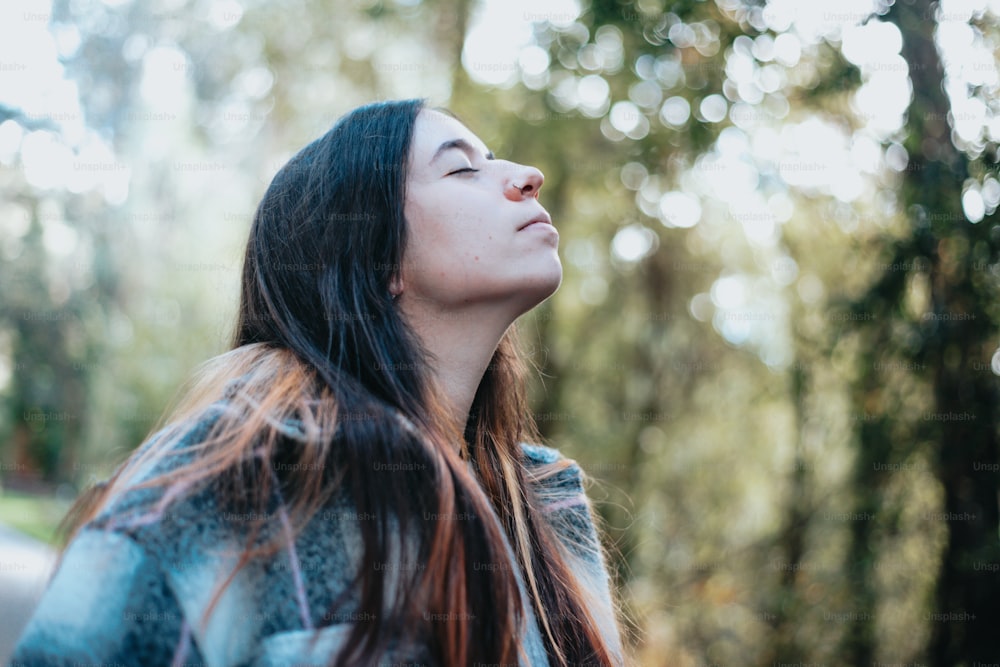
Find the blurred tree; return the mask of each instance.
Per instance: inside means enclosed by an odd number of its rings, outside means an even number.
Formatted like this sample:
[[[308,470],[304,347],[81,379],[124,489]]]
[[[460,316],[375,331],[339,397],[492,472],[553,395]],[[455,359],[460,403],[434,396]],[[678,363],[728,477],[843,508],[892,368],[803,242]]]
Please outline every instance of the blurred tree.
[[[926,615],[931,635],[926,658],[931,665],[951,665],[998,662],[1000,647],[994,637],[1000,614],[994,603],[1000,585],[989,565],[1000,562],[997,468],[998,393],[996,375],[990,364],[997,345],[996,267],[1000,230],[967,202],[970,190],[975,197],[996,166],[994,143],[987,152],[964,143],[954,128],[961,98],[950,103],[946,96],[947,73],[935,43],[937,3],[920,0],[895,4],[887,17],[899,27],[913,87],[903,145],[909,157],[900,192],[910,226],[905,237],[884,243],[891,251],[891,268],[853,306],[855,311],[872,315],[861,327],[867,344],[860,358],[877,368],[889,349],[902,363],[881,365],[911,370],[930,389],[930,405],[919,416],[895,408],[906,396],[886,401],[880,396],[894,372],[869,372],[855,394],[858,409],[874,411],[873,419],[860,430],[861,455],[856,476],[862,507],[879,505],[891,489],[872,471],[880,464],[900,465],[917,454],[930,461],[941,503],[922,519],[944,538],[939,563],[925,562],[935,581],[933,600]],[[856,530],[853,553],[869,555],[879,551],[875,534]],[[906,308],[915,293],[925,307],[917,310]],[[851,654],[857,659],[869,658],[872,650],[859,648]],[[971,90],[973,97],[988,97],[995,89]],[[979,28],[972,28],[979,39],[984,38]]]
[[[769,6],[731,2],[674,4],[664,13],[644,4],[593,3],[577,21],[535,34],[550,63],[541,86],[524,75],[505,103],[525,120],[509,134],[522,154],[535,154],[554,184],[546,200],[564,223],[568,287],[534,318],[543,344],[544,391],[538,393],[545,432],[596,462],[593,469],[616,487],[605,509],[623,555],[624,579],[672,592],[668,600],[633,589],[650,656],[723,662],[745,659],[749,643],[758,663],[826,661],[842,665],[920,659],[927,655],[929,635],[946,626],[928,612],[942,533],[937,517],[963,516],[940,507],[928,466],[935,460],[926,446],[938,428],[968,429],[970,422],[925,417],[963,413],[934,407],[933,395],[963,396],[963,392],[934,390],[925,368],[966,368],[955,349],[992,351],[995,323],[957,318],[973,335],[934,362],[914,360],[916,332],[933,319],[919,304],[928,238],[912,243],[899,211],[930,211],[945,228],[965,219],[955,196],[964,176],[940,180],[941,171],[914,167],[912,145],[926,147],[929,133],[921,119],[935,118],[938,135],[948,115],[933,43],[934,5],[905,5],[919,21],[897,22],[906,60],[890,60],[887,69],[908,71],[918,97],[899,131],[880,131],[857,105],[862,85],[873,89],[881,62],[862,72],[845,58],[846,38],[834,35],[793,56],[774,54],[806,40],[801,29]],[[872,201],[848,195],[822,156],[750,157],[773,218],[788,201],[795,209],[771,255],[751,238],[737,251],[755,215],[712,207],[725,193],[704,193],[689,176],[727,167],[715,156],[747,135],[757,150],[761,126],[784,123],[824,130],[810,116],[843,129],[854,152],[877,144],[881,166],[871,170]],[[781,361],[730,325],[743,319],[781,320],[777,306],[751,302],[744,290],[772,289],[775,280],[791,326]],[[749,543],[716,517],[681,513],[686,505],[724,517],[742,503],[755,503],[750,487],[765,479],[772,487],[762,494],[773,511]],[[870,11],[825,11],[824,18],[878,26],[890,5],[874,2]],[[702,194],[699,216],[686,224],[663,204],[687,205],[671,188]],[[724,338],[768,363],[755,367],[697,329],[707,319]],[[952,309],[969,297],[970,282],[934,296],[939,308]],[[990,444],[996,427],[991,407],[972,420]],[[735,602],[747,612],[737,631],[722,610]],[[742,310],[727,309],[725,289],[737,289],[743,282]],[[981,395],[988,404],[993,380],[980,358]],[[806,186],[796,172],[827,171],[829,180]],[[959,465],[968,474],[974,460],[992,463],[980,446]],[[789,453],[777,467],[753,469],[770,459],[767,449]],[[747,58],[752,58],[755,85],[771,88],[762,96],[746,83]],[[911,154],[910,167],[896,167],[901,142]],[[741,460],[739,480],[733,480],[727,455]],[[605,84],[608,92],[591,103],[586,93]],[[997,530],[992,510],[981,525]],[[730,114],[708,118],[717,103]],[[962,255],[983,267],[986,255]],[[846,310],[826,308],[842,301],[854,304]]]
[[[817,588],[815,578],[802,575],[817,565],[807,559],[811,524],[820,510],[814,489],[818,467],[805,442],[825,436],[811,393],[816,390],[811,366],[823,359],[813,339],[790,342],[790,356],[770,369],[755,359],[766,354],[745,338],[738,345],[704,332],[706,320],[718,331],[729,324],[780,321],[774,304],[745,302],[734,312],[723,312],[713,292],[729,278],[791,284],[799,265],[822,265],[821,255],[791,259],[779,241],[773,254],[746,241],[741,227],[754,216],[713,204],[714,192],[705,192],[696,218],[682,220],[688,176],[699,163],[711,171],[721,141],[738,141],[736,109],[731,124],[701,115],[707,105],[740,101],[729,73],[737,56],[749,55],[749,34],[775,35],[738,3],[674,3],[666,14],[640,4],[594,3],[576,24],[536,35],[551,59],[544,96],[524,89],[512,106],[525,121],[515,132],[520,155],[536,156],[554,185],[545,198],[563,228],[567,262],[566,286],[535,319],[547,352],[542,360],[546,388],[539,395],[543,430],[580,454],[599,478],[609,482],[607,520],[622,554],[622,580],[633,582],[631,606],[639,614],[646,660],[721,662],[799,662],[831,657],[835,644],[811,645],[803,639],[802,613],[814,605],[804,594]],[[789,84],[773,92],[774,105],[797,97],[801,116],[835,106],[858,84],[856,72],[833,48],[822,43],[810,59],[824,68],[811,86]],[[604,104],[588,109],[583,91],[598,78],[608,82]],[[765,180],[768,164],[753,166],[769,196],[785,189],[781,180]],[[763,105],[755,113],[764,123],[781,123],[782,114]],[[668,598],[642,588],[649,581]],[[770,74],[797,63],[772,64]],[[782,465],[772,452],[788,453]]]
[[[71,254],[85,248],[96,228],[89,217],[96,202],[90,197],[40,188],[27,181],[21,165],[0,166],[0,183],[5,194],[2,210],[0,281],[4,293],[0,308],[0,350],[3,354],[1,395],[4,407],[0,428],[9,443],[1,457],[22,482],[65,480],[75,476],[75,466],[90,417],[86,410],[89,372],[106,352],[106,341],[94,324],[100,313],[100,303],[110,296],[109,282],[94,280],[99,269],[86,252]],[[51,124],[10,108],[0,118],[12,131],[45,137],[42,141],[55,141]]]

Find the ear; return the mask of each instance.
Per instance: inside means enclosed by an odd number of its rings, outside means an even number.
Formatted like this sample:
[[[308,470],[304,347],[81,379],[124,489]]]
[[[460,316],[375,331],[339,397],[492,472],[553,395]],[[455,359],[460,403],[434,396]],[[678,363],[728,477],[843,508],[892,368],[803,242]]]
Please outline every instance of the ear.
[[[389,291],[394,301],[402,293],[404,288],[402,278],[399,272],[397,272],[390,278],[389,285]]]

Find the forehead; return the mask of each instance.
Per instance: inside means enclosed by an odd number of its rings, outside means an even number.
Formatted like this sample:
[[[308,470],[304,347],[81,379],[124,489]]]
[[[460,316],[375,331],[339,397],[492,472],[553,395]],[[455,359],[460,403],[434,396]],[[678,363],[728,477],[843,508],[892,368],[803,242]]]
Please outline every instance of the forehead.
[[[490,151],[478,137],[459,121],[447,115],[431,109],[422,109],[416,119],[411,150],[411,156],[413,167],[419,169],[427,166],[442,143],[456,139],[462,139],[472,145],[474,149],[484,155]]]

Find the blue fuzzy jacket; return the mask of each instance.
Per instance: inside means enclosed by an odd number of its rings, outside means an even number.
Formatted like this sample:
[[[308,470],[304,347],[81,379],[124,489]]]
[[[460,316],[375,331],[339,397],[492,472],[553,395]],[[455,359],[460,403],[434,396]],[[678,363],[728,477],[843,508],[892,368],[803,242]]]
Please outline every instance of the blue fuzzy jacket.
[[[361,560],[358,514],[341,501],[331,501],[282,552],[244,567],[225,591],[205,628],[200,621],[218,582],[230,574],[244,543],[249,517],[217,507],[212,493],[196,493],[173,504],[150,521],[121,521],[150,506],[151,491],[126,493],[80,530],[68,546],[58,568],[14,651],[11,666],[48,665],[117,667],[126,666],[286,667],[329,664],[355,623],[365,621],[349,586]],[[528,467],[563,460],[569,465],[545,481],[546,515],[568,547],[571,565],[588,589],[594,614],[601,622],[610,646],[623,655],[611,603],[608,575],[584,490],[582,469],[552,448],[523,444],[522,448]],[[527,617],[523,632],[521,665],[548,666],[538,623],[531,609],[520,568],[514,565]],[[425,647],[400,645],[386,664],[432,664]],[[211,408],[177,443],[182,446],[203,439],[219,413]],[[406,558],[384,564],[389,581],[394,568],[406,567]],[[336,614],[329,614],[335,600],[344,592]],[[283,515],[268,523],[281,530]],[[155,434],[143,446],[152,447],[158,438]],[[508,542],[507,549],[512,564],[516,562]]]

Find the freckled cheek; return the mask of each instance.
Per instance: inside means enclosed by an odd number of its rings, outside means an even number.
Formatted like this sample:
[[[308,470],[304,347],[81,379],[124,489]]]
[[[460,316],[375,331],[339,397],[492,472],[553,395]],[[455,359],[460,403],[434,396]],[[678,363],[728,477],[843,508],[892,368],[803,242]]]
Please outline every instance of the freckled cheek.
[[[450,211],[447,216],[448,225],[453,232],[468,236],[475,235],[482,231],[486,222],[483,218],[480,211],[473,209],[464,208],[456,210]]]
[[[448,212],[432,206],[423,206],[415,202],[410,204],[406,214],[408,226],[409,243],[413,246],[418,246],[426,248],[433,248],[447,242],[449,237]]]
[[[435,199],[421,201],[411,200],[408,204],[407,217],[410,227],[412,245],[419,245],[427,259],[433,258],[438,262],[450,260],[459,262],[488,263],[497,250],[498,234],[489,227],[496,222],[484,214],[483,207],[469,204],[456,206],[452,198],[445,201]]]

